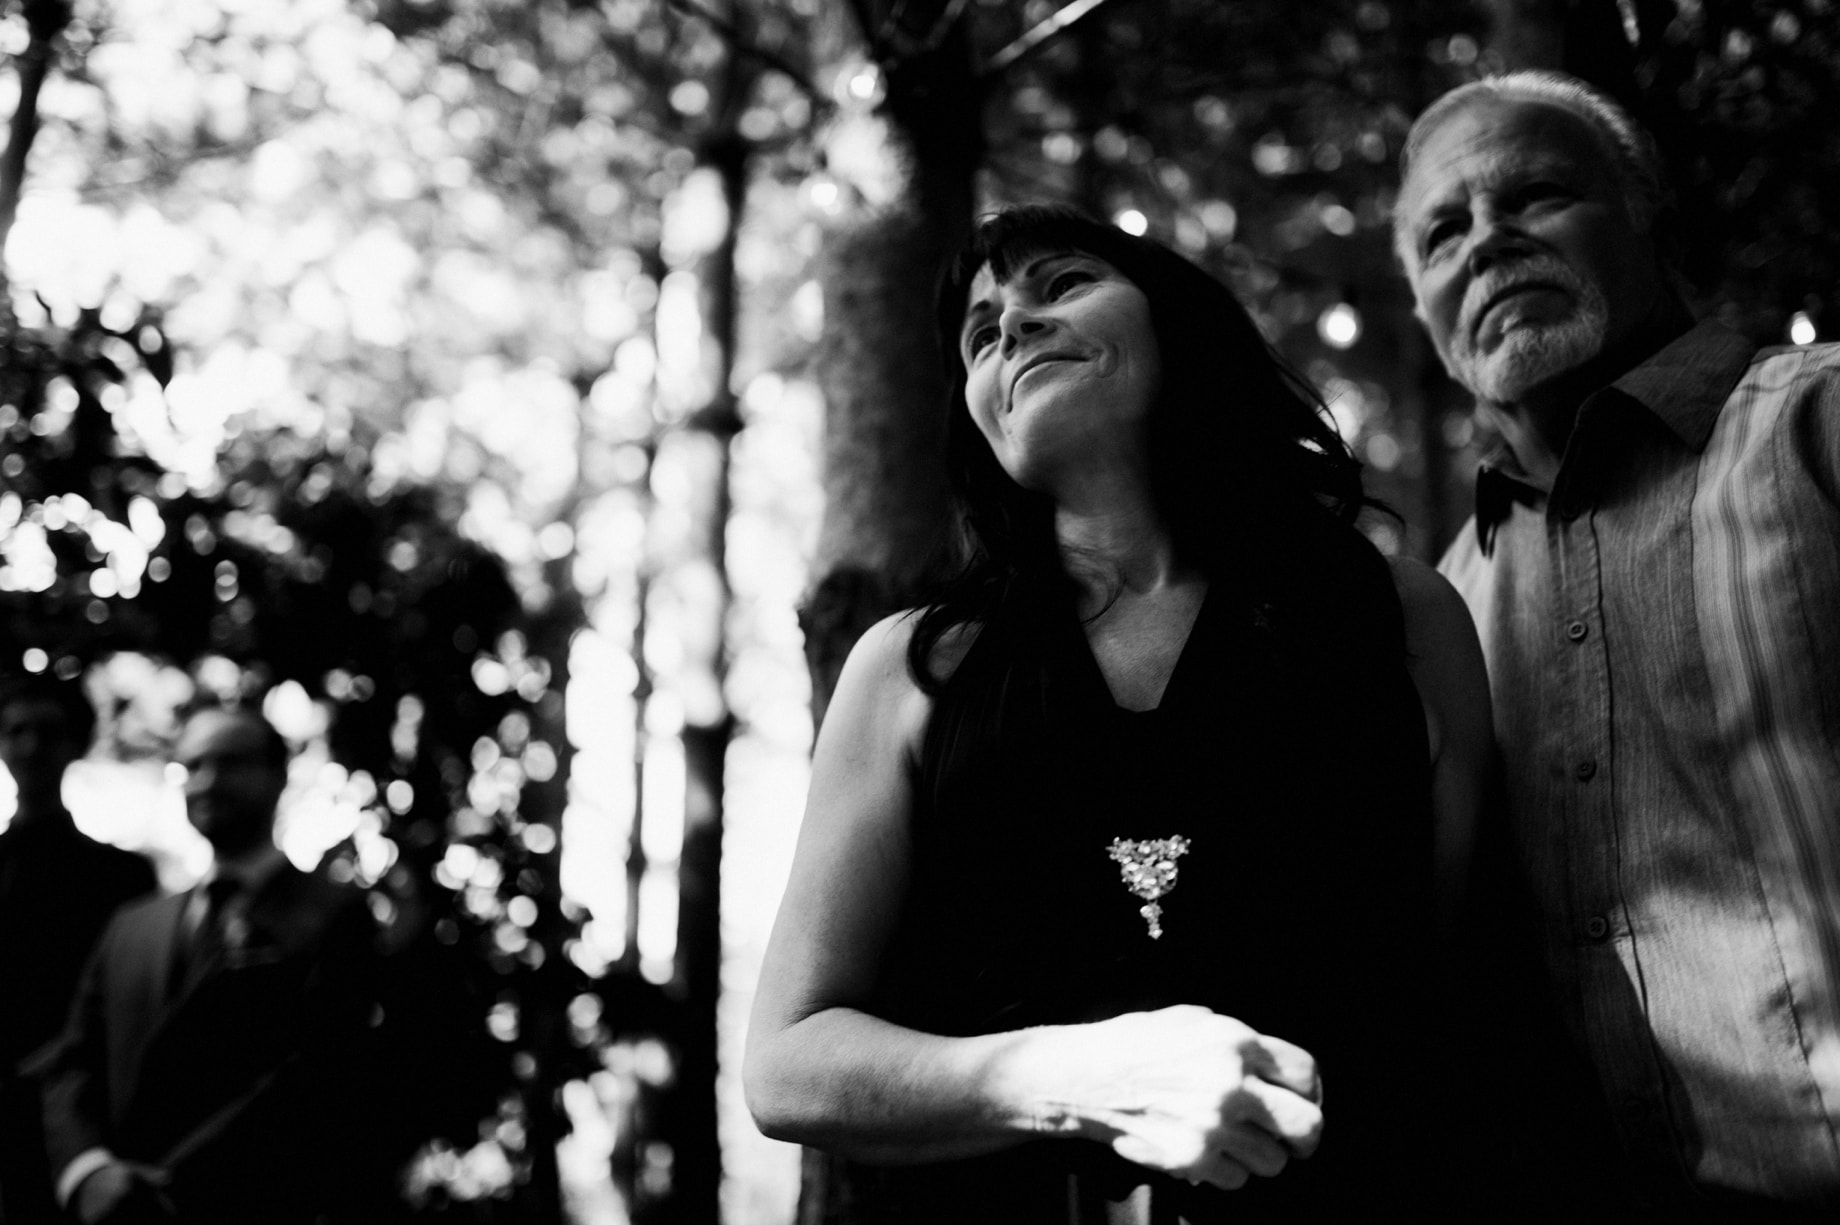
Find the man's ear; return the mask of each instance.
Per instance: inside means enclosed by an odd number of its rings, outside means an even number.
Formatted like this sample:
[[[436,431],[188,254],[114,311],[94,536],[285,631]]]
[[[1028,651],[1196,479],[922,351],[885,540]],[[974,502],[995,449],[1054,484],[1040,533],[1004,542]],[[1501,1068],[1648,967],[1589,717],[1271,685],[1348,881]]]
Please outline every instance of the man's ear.
[[[1685,254],[1682,223],[1678,210],[1669,203],[1659,208],[1648,223],[1647,236],[1654,250],[1658,266],[1666,280],[1673,281],[1682,275]]]
[[[1681,302],[1697,313],[1693,305],[1698,294],[1685,272],[1686,262],[1685,227],[1678,211],[1672,204],[1661,206],[1650,221],[1646,235],[1656,262],[1660,283]]]

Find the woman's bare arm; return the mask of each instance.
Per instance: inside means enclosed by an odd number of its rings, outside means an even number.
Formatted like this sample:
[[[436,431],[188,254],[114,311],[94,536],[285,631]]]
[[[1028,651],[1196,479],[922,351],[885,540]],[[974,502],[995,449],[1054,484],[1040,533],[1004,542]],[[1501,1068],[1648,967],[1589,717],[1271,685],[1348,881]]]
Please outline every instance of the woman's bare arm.
[[[914,1161],[960,1156],[1019,1142],[1031,1128],[1015,1092],[991,1083],[1018,1041],[1013,1036],[965,1042],[941,1039],[893,1026],[861,1011],[874,985],[877,966],[905,898],[910,866],[911,772],[931,705],[907,671],[905,654],[912,623],[892,618],[870,628],[849,656],[819,736],[807,806],[791,874],[768,945],[750,1027],[744,1082],[757,1121],[765,1133],[867,1157],[910,1155]]]
[[[946,1038],[897,1026],[863,1011],[907,888],[910,865],[911,773],[930,708],[904,664],[911,621],[890,618],[868,631],[847,662],[817,744],[808,806],[788,885],[767,951],[750,1028],[743,1084],[757,1122],[765,1133],[875,1162],[934,1161],[996,1151],[1038,1136],[1078,1136],[1100,1141],[1141,1164],[1232,1187],[1252,1173],[1275,1174],[1289,1157],[1313,1150],[1321,1124],[1314,1064],[1307,1053],[1198,1006],[1171,1008],[1085,1025],[1043,1027],[980,1037]]]

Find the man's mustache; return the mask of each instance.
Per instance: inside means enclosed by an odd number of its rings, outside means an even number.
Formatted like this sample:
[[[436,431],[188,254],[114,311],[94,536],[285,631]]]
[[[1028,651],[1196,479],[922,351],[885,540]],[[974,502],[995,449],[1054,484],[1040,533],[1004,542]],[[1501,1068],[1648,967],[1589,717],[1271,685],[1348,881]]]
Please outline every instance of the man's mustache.
[[[1469,284],[1459,316],[1458,338],[1466,345],[1473,341],[1488,309],[1506,295],[1531,286],[1555,287],[1577,298],[1583,297],[1584,286],[1577,274],[1561,260],[1548,255],[1534,255],[1506,264],[1497,264]]]

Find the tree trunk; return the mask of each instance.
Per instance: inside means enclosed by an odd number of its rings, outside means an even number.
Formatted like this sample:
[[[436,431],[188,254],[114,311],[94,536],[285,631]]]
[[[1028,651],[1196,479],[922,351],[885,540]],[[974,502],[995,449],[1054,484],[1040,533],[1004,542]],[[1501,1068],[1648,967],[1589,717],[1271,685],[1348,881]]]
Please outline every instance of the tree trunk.
[[[814,714],[820,722],[845,657],[861,632],[883,615],[912,603],[933,566],[948,514],[943,462],[944,382],[933,330],[934,288],[943,263],[967,238],[974,204],[973,177],[982,152],[980,97],[962,27],[955,26],[938,45],[885,65],[889,86],[883,111],[911,175],[897,202],[830,232],[819,270],[827,325],[816,368],[826,405],[823,474],[826,510],[813,569],[816,579],[800,614],[814,685]],[[910,24],[923,29],[941,4],[907,5]]]
[[[558,1147],[569,1126],[559,1103],[573,1042],[567,1021],[569,1000],[577,988],[574,970],[558,957],[522,974],[521,1004],[530,1031],[529,1048],[537,1057],[536,1072],[524,1089],[531,1177],[518,1196],[525,1219],[538,1222],[557,1219],[563,1207]],[[548,779],[526,781],[520,797],[520,812],[526,823],[547,825],[560,836],[574,751],[566,733],[563,698],[570,682],[569,644],[587,620],[583,601],[570,583],[570,560],[565,558],[546,564],[544,578],[553,595],[547,608],[530,620],[528,652],[548,663],[551,678],[544,694],[531,704],[532,738],[555,746],[557,769]],[[552,850],[528,860],[537,887],[529,891],[539,908],[538,933],[545,933],[544,945],[560,953],[569,921],[563,916],[558,853]],[[560,516],[567,523],[576,518],[572,504]]]
[[[29,34],[28,47],[15,58],[19,66],[18,101],[9,122],[8,141],[0,157],[0,258],[4,251],[23,191],[29,153],[39,129],[38,100],[49,71],[54,41],[68,23],[72,12],[69,0],[30,0],[23,6]],[[12,316],[4,258],[0,259],[0,320],[9,332]]]
[[[943,469],[944,379],[934,334],[933,307],[938,272],[969,234],[974,202],[973,177],[982,155],[981,97],[961,24],[956,24],[934,43],[884,61],[889,90],[882,110],[912,176],[894,205],[852,220],[828,235],[819,273],[827,330],[817,361],[818,380],[826,402],[823,475],[826,509],[813,569],[816,578],[800,614],[813,681],[814,719],[821,722],[845,658],[862,631],[883,615],[915,602],[936,563],[948,516],[948,491]],[[853,1216],[848,1185],[828,1154],[806,1150],[798,1215],[799,1225],[845,1225]],[[930,31],[946,4],[894,4],[912,31]],[[883,29],[882,7],[871,3],[856,6],[866,30]]]
[[[679,1065],[663,1123],[673,1154],[670,1207],[659,1219],[675,1225],[718,1225],[722,1171],[717,1112],[718,1043],[717,1020],[722,958],[720,908],[726,755],[735,725],[725,706],[710,722],[685,726],[682,735],[685,761],[684,836],[678,875],[679,902],[676,965],[672,990],[681,1003],[682,1025],[674,1035]],[[752,148],[739,131],[740,118],[751,96],[754,75],[732,47],[722,74],[719,122],[701,150],[701,162],[717,171],[728,216],[722,239],[701,263],[704,321],[715,351],[711,400],[689,420],[689,427],[711,436],[720,459],[698,512],[703,518],[703,550],[720,581],[714,624],[715,657],[706,661],[719,691],[728,666],[724,632],[731,598],[726,568],[726,529],[731,509],[729,481],[731,444],[742,425],[733,384],[738,326],[737,244],[746,202]]]

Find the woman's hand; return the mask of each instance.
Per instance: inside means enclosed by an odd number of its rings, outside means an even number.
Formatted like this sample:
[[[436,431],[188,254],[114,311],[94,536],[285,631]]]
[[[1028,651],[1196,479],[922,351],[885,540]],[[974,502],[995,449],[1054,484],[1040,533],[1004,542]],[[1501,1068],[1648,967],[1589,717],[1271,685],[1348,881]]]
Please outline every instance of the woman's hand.
[[[1044,1136],[1095,1139],[1142,1166],[1227,1188],[1240,1187],[1253,1173],[1268,1177],[1314,1149],[1322,1121],[1315,1064],[1308,1053],[1200,1006],[1179,1006],[1097,1022],[945,1038],[900,1027],[865,1012],[911,871],[912,776],[931,708],[906,671],[909,620],[893,617],[867,632],[846,665],[816,747],[810,796],[791,875],[759,980],[744,1076],[749,1103],[763,1133],[871,1162],[904,1163],[948,1160],[995,1152]]]
[[[1258,1033],[1241,1022],[1195,1005],[1181,1005],[1058,1030],[1064,1049],[1055,1053],[1069,1074],[1068,1122],[1089,1138],[1108,1144],[1121,1156],[1144,1167],[1231,1190],[1243,1186],[1252,1175],[1275,1177],[1292,1158],[1308,1157],[1318,1145],[1323,1124],[1321,1085],[1313,1056],[1291,1043]]]

